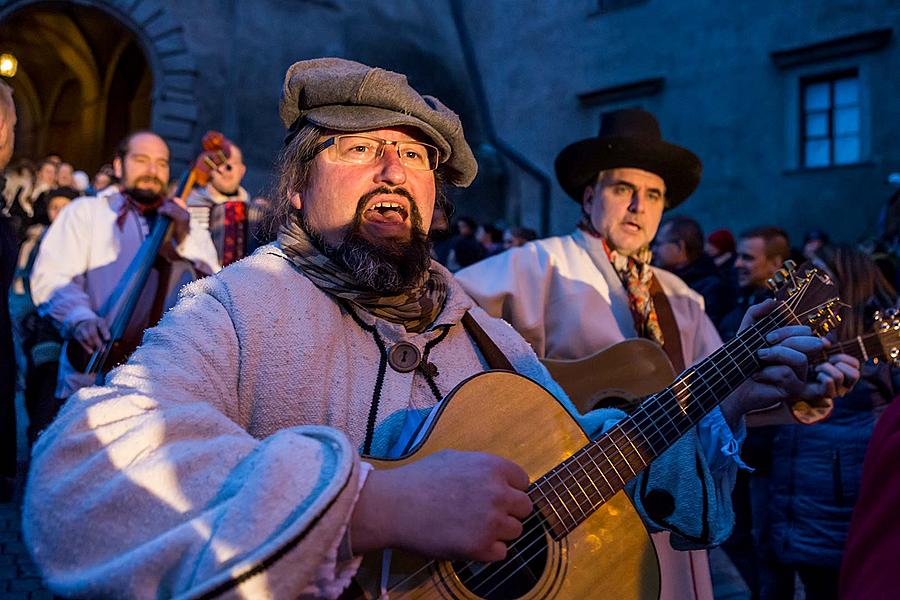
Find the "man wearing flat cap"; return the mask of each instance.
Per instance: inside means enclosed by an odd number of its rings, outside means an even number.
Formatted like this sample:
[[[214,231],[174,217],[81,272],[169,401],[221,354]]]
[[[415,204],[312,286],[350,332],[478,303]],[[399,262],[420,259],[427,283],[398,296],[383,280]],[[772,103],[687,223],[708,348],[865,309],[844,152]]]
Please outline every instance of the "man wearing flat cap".
[[[443,184],[468,186],[478,168],[456,115],[436,99],[414,91],[403,75],[335,58],[297,62],[287,72],[280,110],[288,134],[279,161],[275,214],[277,242],[191,286],[125,365],[110,374],[104,386],[79,391],[35,446],[24,511],[24,537],[52,590],[69,597],[336,597],[350,582],[365,552],[392,547],[432,557],[488,561],[501,559],[532,509],[526,472],[511,461],[484,453],[443,451],[394,469],[379,471],[358,456],[398,457],[411,447],[442,399],[462,381],[501,362],[541,384],[575,412],[528,345],[511,327],[476,307],[450,274],[430,258],[426,231]],[[655,474],[660,484],[682,495],[679,466],[664,458]],[[596,432],[616,416],[607,410],[579,419],[587,432]]]
[[[664,211],[686,200],[700,183],[701,161],[691,151],[663,140],[658,123],[651,113],[638,109],[625,109],[603,115],[599,135],[569,145],[555,158],[556,177],[567,195],[582,206],[582,217],[575,232],[526,244],[457,272],[456,277],[472,298],[489,314],[506,320],[527,340],[541,359],[581,359],[631,338],[647,338],[661,345],[677,371],[702,360],[723,344],[706,313],[702,298],[671,272],[651,267],[650,247]],[[695,550],[720,544],[728,537],[733,522],[730,494],[740,462],[738,451],[745,435],[742,414],[787,397],[835,397],[858,378],[857,361],[843,355],[835,363],[820,366],[820,379],[808,387],[787,367],[768,367],[721,403],[689,434],[662,456],[680,451],[685,464],[704,464],[692,493],[673,494],[654,483],[654,463],[634,502],[646,511],[660,563],[662,599],[713,598],[706,552]],[[798,336],[783,348],[785,363],[806,366],[806,357],[800,351],[816,341]],[[759,317],[762,309],[750,309],[749,317]]]

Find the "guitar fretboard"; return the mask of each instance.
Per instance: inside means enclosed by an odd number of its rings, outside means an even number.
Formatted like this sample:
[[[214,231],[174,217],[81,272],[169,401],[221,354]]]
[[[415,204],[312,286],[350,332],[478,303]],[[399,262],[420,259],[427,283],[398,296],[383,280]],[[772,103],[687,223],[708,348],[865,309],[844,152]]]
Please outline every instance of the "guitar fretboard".
[[[820,362],[826,361],[830,355],[841,353],[847,354],[856,358],[862,362],[865,362],[873,358],[886,359],[882,337],[887,333],[892,333],[889,329],[885,332],[876,332],[854,337],[854,338],[836,343],[821,355]],[[896,332],[893,332],[896,338]]]
[[[801,322],[787,305],[783,304],[766,318],[748,328],[700,363],[682,372],[670,386],[645,400],[631,415],[623,419],[598,439],[590,443],[532,484],[528,494],[544,516],[554,537],[559,540],[573,530],[598,508],[611,498],[684,434],[693,427],[721,401],[760,367],[759,350],[770,345],[765,338],[768,333],[782,326]]]

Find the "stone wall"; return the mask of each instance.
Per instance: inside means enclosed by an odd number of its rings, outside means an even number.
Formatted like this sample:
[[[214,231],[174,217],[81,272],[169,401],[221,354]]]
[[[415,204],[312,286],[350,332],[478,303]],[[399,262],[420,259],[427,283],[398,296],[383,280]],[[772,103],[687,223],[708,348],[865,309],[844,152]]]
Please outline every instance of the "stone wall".
[[[890,0],[715,2],[704,0],[616,2],[581,0],[567,2],[464,0],[464,13],[480,63],[498,135],[550,173],[556,153],[568,143],[597,133],[600,113],[624,106],[640,106],[658,114],[666,138],[694,150],[704,162],[704,179],[695,195],[676,211],[697,217],[707,230],[722,226],[738,231],[764,222],[785,225],[796,241],[809,227],[822,227],[847,243],[873,231],[878,211],[892,191],[884,183],[888,173],[900,170],[900,77],[900,54],[895,30],[884,47],[831,57],[808,54],[806,63],[792,67],[778,67],[772,53],[815,45],[855,34],[893,27],[900,21],[900,5]],[[858,68],[863,90],[863,160],[856,165],[812,170],[797,169],[798,77],[846,67]],[[554,184],[551,228],[555,233],[569,230],[578,216],[578,207]],[[632,86],[630,98],[627,84],[651,81],[659,85]],[[603,5],[627,5],[619,10],[600,11]]]

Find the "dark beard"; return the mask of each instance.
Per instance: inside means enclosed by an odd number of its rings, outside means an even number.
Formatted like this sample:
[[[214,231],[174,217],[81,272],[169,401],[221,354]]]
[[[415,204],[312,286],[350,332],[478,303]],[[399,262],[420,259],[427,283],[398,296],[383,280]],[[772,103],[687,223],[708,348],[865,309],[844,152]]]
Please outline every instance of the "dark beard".
[[[337,247],[329,246],[321,235],[310,227],[302,211],[298,211],[298,221],[300,226],[319,250],[351,274],[361,287],[385,295],[391,295],[410,290],[418,284],[431,265],[431,243],[423,229],[421,216],[415,203],[405,190],[377,190],[360,198],[353,224]],[[363,209],[370,198],[381,193],[397,193],[410,199],[411,234],[409,240],[393,240],[375,243],[365,238],[360,232]]]
[[[150,209],[156,208],[162,203],[164,199],[162,195],[151,190],[136,188],[125,188],[122,193],[128,196],[137,203]]]

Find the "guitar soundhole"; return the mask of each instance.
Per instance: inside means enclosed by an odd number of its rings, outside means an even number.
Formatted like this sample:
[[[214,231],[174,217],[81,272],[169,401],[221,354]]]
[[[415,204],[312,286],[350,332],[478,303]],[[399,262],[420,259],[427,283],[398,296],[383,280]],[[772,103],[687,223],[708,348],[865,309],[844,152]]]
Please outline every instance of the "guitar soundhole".
[[[488,600],[511,600],[522,597],[536,586],[547,567],[549,550],[544,528],[541,523],[543,519],[536,517],[533,513],[525,522],[525,529],[521,537],[508,544],[507,560],[490,563],[474,563],[467,561],[455,561],[450,564],[460,581],[471,593]]]

